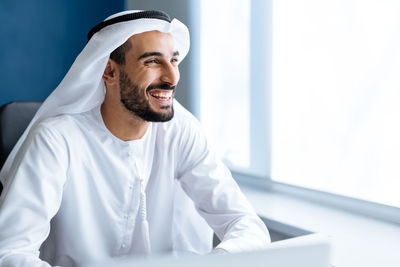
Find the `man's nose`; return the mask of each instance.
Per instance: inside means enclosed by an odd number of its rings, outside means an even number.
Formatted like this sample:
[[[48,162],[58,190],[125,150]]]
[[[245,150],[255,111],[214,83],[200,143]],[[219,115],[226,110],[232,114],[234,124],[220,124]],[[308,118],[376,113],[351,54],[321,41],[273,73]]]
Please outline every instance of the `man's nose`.
[[[178,67],[171,64],[166,64],[164,68],[163,73],[161,78],[162,82],[168,83],[169,85],[174,86],[178,83],[180,76]]]

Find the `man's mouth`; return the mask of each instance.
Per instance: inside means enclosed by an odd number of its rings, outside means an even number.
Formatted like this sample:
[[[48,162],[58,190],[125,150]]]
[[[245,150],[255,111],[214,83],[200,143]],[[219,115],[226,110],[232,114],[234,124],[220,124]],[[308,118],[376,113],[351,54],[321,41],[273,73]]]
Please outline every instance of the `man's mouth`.
[[[154,98],[159,102],[162,104],[170,103],[174,95],[174,90],[167,90],[153,89],[148,92],[148,94]]]

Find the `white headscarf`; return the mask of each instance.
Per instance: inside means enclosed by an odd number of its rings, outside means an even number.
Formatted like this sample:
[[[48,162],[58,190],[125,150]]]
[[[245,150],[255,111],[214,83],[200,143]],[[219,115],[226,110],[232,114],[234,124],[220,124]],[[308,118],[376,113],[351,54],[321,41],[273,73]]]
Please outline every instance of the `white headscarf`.
[[[185,57],[189,50],[190,43],[189,32],[186,26],[175,18],[170,22],[157,18],[151,18],[152,11],[148,11],[146,18],[142,18],[120,22],[104,27],[92,36],[82,51],[78,56],[66,75],[59,85],[42,104],[27,128],[14,147],[7,159],[0,173],[0,180],[5,188],[8,178],[8,174],[16,154],[20,148],[33,125],[47,118],[63,114],[74,114],[86,112],[99,105],[104,101],[105,93],[105,87],[102,77],[111,52],[121,45],[133,35],[149,31],[158,30],[158,31],[171,34],[175,42],[175,47],[179,53],[180,61]],[[146,14],[146,11],[131,10],[118,13],[107,18],[106,21],[129,14],[141,12]]]

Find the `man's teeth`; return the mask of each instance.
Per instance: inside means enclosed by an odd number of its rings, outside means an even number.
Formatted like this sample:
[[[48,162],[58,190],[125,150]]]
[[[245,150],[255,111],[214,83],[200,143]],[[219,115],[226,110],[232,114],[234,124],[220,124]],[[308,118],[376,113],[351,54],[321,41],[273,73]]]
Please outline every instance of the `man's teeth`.
[[[171,98],[173,93],[171,89],[170,91],[164,91],[150,92],[150,96],[151,94],[154,98],[155,97],[167,100]]]

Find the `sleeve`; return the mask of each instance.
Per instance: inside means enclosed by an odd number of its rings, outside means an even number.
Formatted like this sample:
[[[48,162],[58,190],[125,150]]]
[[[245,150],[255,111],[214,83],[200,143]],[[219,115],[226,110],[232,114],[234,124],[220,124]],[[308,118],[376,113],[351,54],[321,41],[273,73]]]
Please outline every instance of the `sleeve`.
[[[50,266],[49,264],[39,259],[39,248],[50,232],[50,220],[57,212],[61,203],[63,187],[66,177],[66,169],[68,157],[62,137],[44,127],[38,127],[30,133],[18,152],[9,173],[8,181],[4,188],[0,201],[0,266],[27,266],[31,267]]]
[[[246,251],[264,249],[270,242],[270,238],[268,230],[245,197],[232,177],[230,172],[226,166],[217,158],[209,147],[199,124],[195,124],[183,131],[185,135],[181,138],[180,155],[182,159],[180,166],[181,172],[178,172],[178,178],[184,190],[194,202],[197,209],[200,214],[214,230],[221,242],[217,247],[231,253]]]

